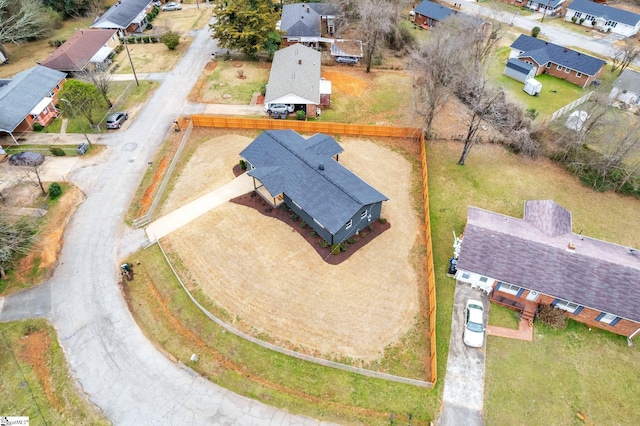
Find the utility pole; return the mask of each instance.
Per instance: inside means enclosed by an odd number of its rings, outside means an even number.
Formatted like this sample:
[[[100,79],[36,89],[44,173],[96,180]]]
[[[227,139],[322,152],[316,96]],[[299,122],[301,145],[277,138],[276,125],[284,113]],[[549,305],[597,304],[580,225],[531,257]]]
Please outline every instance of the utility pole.
[[[543,13],[542,20],[541,18],[541,23],[543,22],[546,15],[547,10],[548,10],[550,2],[552,1],[550,0],[548,0],[544,10]]]
[[[77,116],[76,111],[71,102],[68,100],[64,98],[60,98],[61,101],[63,101],[68,104],[74,118],[77,119]],[[92,144],[86,133],[83,128],[82,132],[86,140],[90,147],[92,147]]]
[[[128,45],[126,40],[127,34],[123,35],[123,40],[124,44],[132,70],[137,87],[139,84],[135,70],[130,54],[128,47]]]

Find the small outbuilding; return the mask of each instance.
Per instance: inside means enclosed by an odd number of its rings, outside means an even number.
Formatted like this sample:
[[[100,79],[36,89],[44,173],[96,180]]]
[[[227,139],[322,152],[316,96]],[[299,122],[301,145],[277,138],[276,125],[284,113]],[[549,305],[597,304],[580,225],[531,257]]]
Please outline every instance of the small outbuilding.
[[[533,65],[519,60],[515,58],[509,58],[504,69],[503,74],[511,78],[524,83],[531,78],[535,77],[536,71],[536,67]]]
[[[536,96],[541,92],[542,88],[542,84],[538,81],[533,78],[530,78],[525,81],[525,84],[523,90],[528,94],[532,96]]]

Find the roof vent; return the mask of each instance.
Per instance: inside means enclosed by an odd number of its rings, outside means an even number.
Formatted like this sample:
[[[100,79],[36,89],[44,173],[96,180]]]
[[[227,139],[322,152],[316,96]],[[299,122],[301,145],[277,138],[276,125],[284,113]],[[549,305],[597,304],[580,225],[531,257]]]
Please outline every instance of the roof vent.
[[[308,7],[306,9],[308,14],[309,12],[310,14],[310,8]]]
[[[320,170],[324,170],[325,168],[323,163],[320,163],[318,167]]]
[[[575,252],[575,244],[571,243],[569,243],[567,247],[567,251],[571,252]]]
[[[302,59],[298,59],[298,64],[302,65],[300,64],[302,64]]]

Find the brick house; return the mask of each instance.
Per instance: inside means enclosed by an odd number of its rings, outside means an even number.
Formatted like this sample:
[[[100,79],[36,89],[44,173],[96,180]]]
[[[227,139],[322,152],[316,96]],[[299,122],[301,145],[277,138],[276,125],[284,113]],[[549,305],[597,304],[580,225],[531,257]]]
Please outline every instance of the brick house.
[[[75,74],[93,71],[102,71],[107,69],[111,63],[111,58],[115,53],[115,49],[121,44],[115,29],[96,29],[82,30],[77,31],[51,54],[50,56],[41,62],[41,65],[67,73]]]
[[[467,223],[462,239],[457,266],[456,279],[481,288],[489,293],[492,301],[521,311],[523,318],[532,319],[539,305],[546,304],[563,310],[568,318],[627,337],[629,341],[640,333],[640,251],[573,233],[571,213],[551,200],[525,202],[524,220],[469,206]]]
[[[545,73],[568,81],[584,88],[590,84],[600,76],[606,65],[605,61],[540,39],[525,35],[520,35],[511,45],[511,50],[509,58],[515,58],[536,67],[536,76]]]
[[[35,123],[45,126],[60,114],[56,107],[58,100],[57,95],[66,80],[66,74],[40,65],[36,66],[16,74],[12,79],[0,79],[0,132],[8,133],[17,144],[14,133],[32,130]]]
[[[333,137],[323,134],[316,134],[306,139],[291,129],[265,131],[247,146],[239,155],[248,163],[248,173],[254,180],[255,191],[275,208],[283,202],[320,236],[331,245],[343,242],[376,220],[380,218],[382,202],[388,200],[385,196],[339,163],[338,156],[343,150]]]
[[[484,21],[474,16],[466,14],[428,0],[424,0],[413,9],[412,19],[414,23],[422,28],[427,29],[435,26],[439,23],[452,16],[457,15],[470,20],[477,21],[478,25],[483,25]]]
[[[572,22],[578,25],[599,30],[605,32],[610,32],[629,37],[636,35],[640,29],[640,15],[626,10],[616,8],[606,4],[600,4],[587,0],[573,0],[566,8],[565,21]]]

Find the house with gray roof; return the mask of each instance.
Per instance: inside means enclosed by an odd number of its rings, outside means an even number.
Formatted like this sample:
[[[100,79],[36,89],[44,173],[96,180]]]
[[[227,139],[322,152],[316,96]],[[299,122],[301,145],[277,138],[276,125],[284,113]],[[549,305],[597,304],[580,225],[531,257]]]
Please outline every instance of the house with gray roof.
[[[630,37],[637,34],[640,29],[640,15],[626,10],[616,8],[607,4],[596,3],[588,0],[574,0],[566,7],[565,20],[571,22],[590,28],[593,28],[605,32],[610,32],[622,35],[626,37]]]
[[[428,0],[424,0],[414,8],[411,15],[414,23],[424,29],[428,29],[434,26],[452,16],[456,15],[469,20],[476,22],[479,26],[485,23],[483,20],[474,16],[460,12],[459,11]]]
[[[489,292],[491,301],[534,315],[539,305],[549,305],[563,310],[568,317],[580,322],[625,336],[630,340],[640,333],[640,250],[591,238],[572,231],[572,213],[550,200],[525,201],[523,220],[473,207],[468,208],[467,224],[463,234],[457,266],[456,279]]]
[[[276,30],[283,32],[282,39],[284,45],[288,45],[299,43],[312,47],[319,47],[319,42],[331,42],[330,38],[325,39],[324,37],[333,37],[336,27],[335,21],[339,11],[338,7],[330,3],[298,3],[294,4],[287,4],[283,6],[281,18],[276,25]]]
[[[518,6],[522,6],[530,10],[536,11],[548,16],[554,16],[561,11],[564,4],[565,4],[565,0],[513,0],[508,3]]]
[[[115,53],[115,48],[120,45],[120,41],[114,29],[79,29],[44,60],[40,64],[49,68],[54,69],[68,73],[77,74],[94,71],[106,70],[111,63],[111,58]]]
[[[388,200],[385,196],[339,163],[338,156],[343,150],[333,137],[323,134],[316,134],[306,139],[291,129],[265,131],[246,147],[239,155],[248,163],[248,173],[254,180],[255,191],[274,207],[284,203],[320,236],[331,245],[343,242],[373,222],[380,218],[382,202]]]
[[[628,105],[640,106],[640,73],[626,68],[615,81],[612,89],[609,95],[610,99],[622,102]]]
[[[600,76],[606,65],[605,61],[577,51],[526,35],[522,34],[510,46],[511,50],[509,58],[514,58],[536,67],[536,76],[545,73],[568,81],[584,88],[590,84]]]
[[[303,110],[307,117],[317,117],[319,105],[326,105],[330,103],[331,81],[321,79],[321,53],[313,49],[300,44],[295,44],[275,52],[265,93],[265,110],[269,110],[272,104],[284,104],[289,105],[295,110]]]
[[[531,78],[534,78],[536,69],[536,67],[531,64],[526,63],[518,60],[514,58],[510,58],[507,62],[504,69],[503,74],[511,78],[524,83]]]
[[[96,19],[90,27],[101,29],[114,29],[125,34],[139,32],[143,32],[146,28],[148,22],[147,15],[152,9],[151,0],[119,0],[103,14]]]
[[[36,66],[16,74],[13,78],[0,80],[0,132],[8,133],[16,143],[15,133],[31,130],[36,123],[44,127],[60,114],[55,105],[58,103],[57,94],[62,87],[66,78],[66,73],[51,69],[40,65]]]

